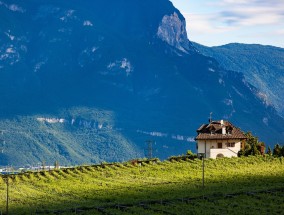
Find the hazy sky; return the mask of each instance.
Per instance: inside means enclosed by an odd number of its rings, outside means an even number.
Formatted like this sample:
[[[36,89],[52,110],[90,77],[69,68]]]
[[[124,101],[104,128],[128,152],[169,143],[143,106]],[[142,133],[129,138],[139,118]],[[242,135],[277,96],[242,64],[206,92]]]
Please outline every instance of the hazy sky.
[[[284,48],[284,0],[171,0],[173,3],[181,12],[185,17],[187,21],[187,30],[189,39],[196,42],[209,46],[221,45],[233,42],[246,43],[254,43],[266,45],[272,45]]]

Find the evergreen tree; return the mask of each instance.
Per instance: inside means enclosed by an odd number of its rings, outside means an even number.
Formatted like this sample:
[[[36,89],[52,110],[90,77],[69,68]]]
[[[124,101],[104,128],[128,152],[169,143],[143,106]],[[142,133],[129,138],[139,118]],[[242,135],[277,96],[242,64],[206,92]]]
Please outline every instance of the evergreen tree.
[[[273,156],[277,157],[281,157],[281,153],[282,149],[280,145],[278,144],[276,144],[273,150]]]
[[[268,147],[267,154],[270,156],[272,156],[272,151],[270,147]]]
[[[284,158],[284,144],[281,149],[281,156],[283,156]]]

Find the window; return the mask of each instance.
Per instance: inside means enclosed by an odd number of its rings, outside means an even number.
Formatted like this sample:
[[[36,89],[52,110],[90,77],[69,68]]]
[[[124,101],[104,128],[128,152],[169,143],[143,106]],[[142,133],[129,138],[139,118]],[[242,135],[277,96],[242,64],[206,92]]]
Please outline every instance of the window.
[[[235,143],[233,142],[231,143],[227,143],[227,147],[235,147]]]
[[[222,143],[218,143],[218,148],[222,148]]]

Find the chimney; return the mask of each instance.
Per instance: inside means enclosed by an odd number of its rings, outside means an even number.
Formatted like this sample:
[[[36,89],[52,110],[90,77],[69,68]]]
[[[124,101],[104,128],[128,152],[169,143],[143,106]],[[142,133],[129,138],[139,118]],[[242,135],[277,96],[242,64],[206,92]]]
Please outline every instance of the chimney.
[[[222,129],[222,134],[225,135],[226,133],[226,126],[224,124],[224,120],[222,120],[224,119],[220,120],[220,122]]]
[[[224,125],[222,128],[222,134],[225,135],[226,133],[226,127]]]

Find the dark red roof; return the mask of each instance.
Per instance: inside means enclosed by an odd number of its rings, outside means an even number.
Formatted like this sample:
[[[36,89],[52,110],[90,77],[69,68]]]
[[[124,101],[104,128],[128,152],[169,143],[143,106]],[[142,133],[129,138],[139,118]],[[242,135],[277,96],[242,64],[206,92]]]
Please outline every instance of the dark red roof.
[[[209,140],[228,139],[246,139],[246,137],[242,131],[238,128],[228,121],[224,121],[220,120],[221,121],[212,121],[212,122],[208,124],[204,124],[200,126],[200,127],[197,131],[198,134],[195,140]],[[224,133],[226,134],[222,134],[222,130],[223,128],[225,132]]]

